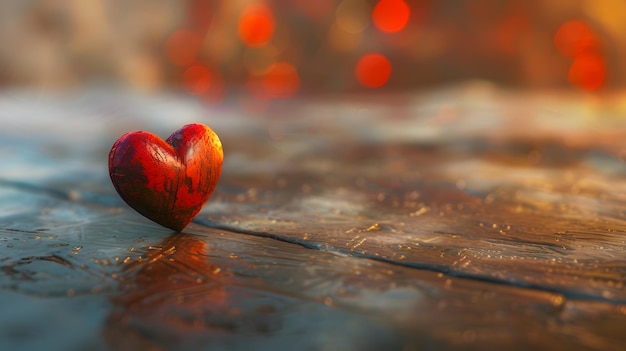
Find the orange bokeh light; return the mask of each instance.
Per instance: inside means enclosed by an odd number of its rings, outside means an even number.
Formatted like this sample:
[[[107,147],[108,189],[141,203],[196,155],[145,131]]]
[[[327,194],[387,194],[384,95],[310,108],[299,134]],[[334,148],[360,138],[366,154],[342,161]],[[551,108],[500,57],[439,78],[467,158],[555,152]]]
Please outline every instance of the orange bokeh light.
[[[573,59],[578,55],[586,52],[598,50],[598,38],[593,33],[587,24],[579,20],[570,20],[561,25],[555,34],[554,40],[555,46],[560,53],[564,56]]]
[[[183,89],[190,93],[198,96],[208,102],[216,103],[222,100],[224,95],[224,87],[218,72],[202,64],[194,64],[187,68],[180,77],[180,83]]]
[[[296,69],[293,65],[287,62],[276,62],[270,66],[265,72],[260,75],[251,77],[247,84],[247,88],[253,96],[260,100],[281,99],[291,98],[296,94],[300,87],[300,79]]]
[[[292,64],[285,62],[278,62],[271,66],[263,77],[264,94],[269,98],[278,99],[290,98],[299,90],[300,80],[298,74],[295,68]]]
[[[577,56],[570,67],[568,74],[568,78],[571,84],[581,89],[588,91],[594,91],[600,88],[604,85],[606,77],[606,66],[604,58],[600,55],[596,53],[587,53]]]
[[[181,83],[183,88],[187,91],[194,94],[199,95],[207,92],[211,86],[213,80],[213,76],[211,72],[205,67],[201,65],[197,64],[189,67],[184,71],[181,77]]]
[[[190,30],[183,29],[176,31],[169,36],[165,44],[166,55],[172,64],[183,66],[193,63],[197,58],[199,51],[200,51],[201,39],[198,34]]]
[[[568,72],[568,80],[574,86],[580,89],[588,91],[594,91],[599,89],[605,84],[607,72],[605,60],[601,52],[600,44],[600,40],[585,22],[578,20],[570,20],[561,25],[555,34],[554,40],[555,46],[562,55],[573,60]]]
[[[355,68],[355,75],[360,84],[369,88],[377,88],[385,85],[391,76],[392,66],[388,59],[380,53],[368,53],[361,57]]]
[[[270,40],[273,34],[275,25],[274,18],[270,9],[266,6],[262,4],[253,4],[255,5],[250,5],[245,8],[239,20],[238,31],[240,39],[247,46],[252,47],[256,47],[264,45]]]
[[[408,23],[410,15],[410,9],[404,0],[380,0],[375,6],[372,15],[372,19],[376,27],[381,31],[390,33],[402,30]]]

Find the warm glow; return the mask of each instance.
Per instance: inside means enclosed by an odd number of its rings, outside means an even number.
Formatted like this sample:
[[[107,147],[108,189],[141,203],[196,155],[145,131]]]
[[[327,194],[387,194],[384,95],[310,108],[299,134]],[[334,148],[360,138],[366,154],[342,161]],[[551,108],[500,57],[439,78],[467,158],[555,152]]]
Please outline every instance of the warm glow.
[[[198,95],[200,95],[207,92],[211,86],[213,79],[211,72],[205,67],[201,65],[193,65],[185,70],[181,78],[181,83],[184,89],[189,92]]]
[[[280,99],[284,99],[293,97],[299,89],[300,85],[300,78],[294,66],[287,62],[278,62],[273,64],[264,72],[258,76],[252,76],[247,83],[247,88],[253,96],[259,100]]]
[[[524,14],[513,14],[505,19],[497,26],[495,33],[495,41],[500,51],[507,54],[514,54],[521,49],[522,40],[529,27],[530,23],[529,18]]]
[[[210,27],[213,19],[213,15],[212,4],[205,0],[192,0],[189,4],[189,16],[194,27],[198,29],[203,32],[206,32]]]
[[[574,59],[578,55],[586,52],[598,50],[598,40],[586,23],[579,20],[571,20],[561,25],[556,32],[554,40],[557,50],[566,57]]]
[[[255,76],[259,76],[267,72],[268,68],[277,61],[278,51],[272,43],[258,48],[247,48],[240,55],[242,63],[249,73]]]
[[[562,55],[573,60],[568,73],[568,80],[574,86],[580,89],[588,91],[594,91],[599,89],[605,84],[606,76],[606,64],[599,45],[600,41],[587,24],[579,20],[571,20],[561,25],[555,34],[554,42],[557,49]]]
[[[370,22],[370,15],[371,9],[365,0],[343,0],[338,6],[336,10],[336,17],[335,21],[340,28],[348,33],[355,34],[363,32]]]
[[[171,34],[167,40],[165,47],[166,54],[171,63],[181,66],[187,65],[193,63],[197,58],[200,49],[201,39],[196,33],[190,30],[181,29]]]
[[[357,79],[361,85],[370,88],[375,88],[380,87],[387,83],[390,77],[392,69],[391,63],[389,61],[386,57],[378,53],[370,53],[361,57],[356,66],[355,73]]]
[[[286,62],[280,62],[272,65],[263,77],[263,83],[264,93],[267,97],[275,99],[290,98],[299,90],[300,80],[298,74],[294,66]]]
[[[380,31],[387,32],[397,32],[403,29],[408,23],[410,15],[410,11],[409,7],[404,0],[380,0],[376,5],[372,13],[372,19],[375,25]]]
[[[155,90],[161,87],[164,79],[161,64],[157,59],[157,58],[144,52],[140,51],[138,52],[129,53],[125,60],[123,60],[118,68],[119,69],[118,73],[125,83],[134,88],[147,91]]]
[[[184,90],[199,97],[207,102],[214,103],[220,102],[223,98],[225,93],[223,83],[218,72],[208,67],[201,64],[194,64],[186,69],[180,77],[180,84]]]
[[[327,16],[332,11],[334,4],[334,0],[313,0],[315,1],[307,0],[292,0],[291,3],[296,8],[302,13],[309,17],[314,18],[323,18]]]
[[[262,46],[270,40],[273,34],[275,25],[272,13],[267,6],[260,4],[246,6],[240,18],[238,29],[240,40],[246,45],[252,47]]]
[[[571,84],[581,89],[589,91],[594,91],[602,87],[604,84],[606,76],[606,71],[605,62],[602,56],[596,53],[589,53],[577,56],[570,67],[568,74],[568,78]]]
[[[328,42],[336,51],[350,52],[356,49],[362,40],[362,32],[353,33],[343,30],[339,24],[335,20],[330,27],[327,34]]]

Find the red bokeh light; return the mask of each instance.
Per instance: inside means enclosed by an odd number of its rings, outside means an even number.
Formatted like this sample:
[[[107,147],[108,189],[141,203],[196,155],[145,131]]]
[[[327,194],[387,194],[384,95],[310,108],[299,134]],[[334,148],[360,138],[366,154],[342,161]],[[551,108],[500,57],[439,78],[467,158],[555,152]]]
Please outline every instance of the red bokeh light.
[[[169,36],[165,44],[166,55],[172,64],[183,66],[193,63],[197,58],[199,51],[200,51],[201,39],[198,34],[190,30],[183,29],[176,31]]]
[[[273,34],[275,25],[272,13],[267,6],[260,4],[253,5],[250,5],[245,8],[239,20],[238,31],[241,41],[247,46],[252,47],[256,47],[264,45],[270,40]]]
[[[372,19],[375,26],[382,32],[397,32],[403,29],[408,23],[410,16],[410,9],[404,0],[380,0],[375,6],[372,13]]]
[[[587,24],[579,20],[570,20],[561,25],[555,34],[554,40],[555,46],[560,53],[564,56],[573,59],[578,55],[586,52],[598,50],[598,38],[593,33]]]
[[[604,85],[606,77],[606,67],[604,59],[602,56],[596,53],[586,53],[577,56],[570,67],[568,74],[568,78],[571,84],[581,89],[588,91],[594,91],[600,88]]]
[[[601,52],[600,41],[599,39],[587,24],[579,20],[570,20],[561,25],[555,34],[554,42],[557,49],[562,55],[573,60],[568,73],[568,80],[574,86],[580,89],[588,91],[594,91],[599,89],[605,84],[607,72],[605,60]]]
[[[369,88],[377,88],[385,85],[391,76],[392,66],[388,59],[380,53],[368,53],[361,57],[355,68],[355,75],[360,84]]]

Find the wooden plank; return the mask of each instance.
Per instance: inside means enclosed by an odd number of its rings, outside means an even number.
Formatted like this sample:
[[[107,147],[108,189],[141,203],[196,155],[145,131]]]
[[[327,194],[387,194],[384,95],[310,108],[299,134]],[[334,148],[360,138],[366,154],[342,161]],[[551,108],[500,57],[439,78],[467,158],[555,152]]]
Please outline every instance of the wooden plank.
[[[299,344],[314,350],[330,344],[342,349],[557,349],[618,349],[626,343],[622,330],[626,326],[624,193],[626,168],[619,155],[626,145],[621,119],[547,118],[535,111],[545,100],[519,94],[478,93],[473,87],[417,96],[386,99],[304,102],[258,116],[222,111],[222,115],[189,101],[170,98],[163,108],[144,107],[158,100],[89,93],[75,105],[52,99],[30,106],[4,98],[0,104],[13,113],[0,119],[0,205],[0,341],[13,349],[54,345],[61,349],[88,347],[98,349],[151,347],[193,349],[197,347],[274,349]],[[183,233],[173,233],[136,214],[117,197],[106,173],[106,153],[120,132],[142,128],[165,136],[180,126],[182,111],[192,111],[192,120],[209,124],[219,133],[225,148],[224,172],[215,194],[198,217]],[[583,102],[571,98],[552,105],[571,112]],[[112,102],[124,107],[113,118],[100,112]],[[457,111],[452,119],[437,114],[451,109]],[[530,112],[520,121],[519,110]],[[52,315],[63,319],[51,324]]]

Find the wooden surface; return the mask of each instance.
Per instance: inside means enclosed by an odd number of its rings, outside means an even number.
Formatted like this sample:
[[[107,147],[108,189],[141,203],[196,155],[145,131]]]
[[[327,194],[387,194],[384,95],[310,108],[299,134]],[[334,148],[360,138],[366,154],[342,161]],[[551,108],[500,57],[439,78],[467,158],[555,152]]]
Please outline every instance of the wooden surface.
[[[618,97],[601,99],[554,93],[505,92],[483,84],[466,85],[415,94],[299,100],[260,110],[234,103],[220,107],[207,107],[178,95],[147,96],[92,90],[75,95],[56,96],[22,92],[7,92],[0,97],[0,343],[12,350],[31,349],[75,350],[200,349],[404,350],[507,349],[616,350],[626,346],[626,240],[625,123]],[[124,132],[142,129],[167,137],[172,131],[189,122],[207,123],[218,133],[224,146],[224,170],[216,191],[195,221],[181,233],[174,233],[141,217],[120,200],[108,179],[106,156],[113,142]]]

